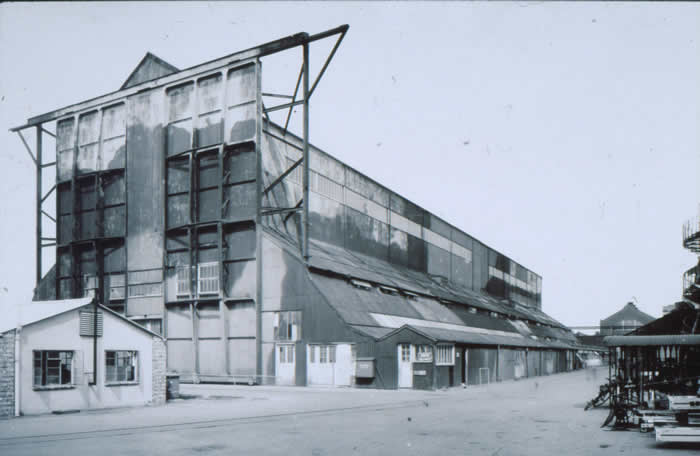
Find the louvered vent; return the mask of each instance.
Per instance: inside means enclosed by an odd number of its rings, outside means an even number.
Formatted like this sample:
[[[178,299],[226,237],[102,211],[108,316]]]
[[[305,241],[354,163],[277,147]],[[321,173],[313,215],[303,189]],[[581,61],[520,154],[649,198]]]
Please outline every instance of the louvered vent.
[[[80,336],[94,336],[94,312],[82,311],[80,313]],[[98,311],[97,320],[97,336],[100,337],[103,335],[103,313]]]

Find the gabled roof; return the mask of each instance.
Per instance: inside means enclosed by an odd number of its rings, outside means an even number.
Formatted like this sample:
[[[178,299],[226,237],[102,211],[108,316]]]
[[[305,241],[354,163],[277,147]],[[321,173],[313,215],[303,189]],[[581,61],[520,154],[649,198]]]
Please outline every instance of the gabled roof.
[[[0,334],[21,326],[26,326],[37,322],[78,308],[93,302],[93,297],[89,295],[83,298],[46,301],[31,301],[30,303],[19,306],[19,315],[15,318],[4,318],[0,323]]]
[[[91,294],[86,297],[82,298],[45,301],[31,301],[30,303],[20,306],[18,318],[6,318],[0,321],[0,334],[1,334],[21,326],[26,326],[94,303],[94,296]],[[98,303],[100,309],[132,325],[145,332],[163,339],[161,335],[153,332],[122,315]]]
[[[632,302],[628,302],[622,309],[618,311],[606,318],[600,321],[605,322],[612,320],[614,321],[632,319],[637,320],[644,324],[648,323],[656,319],[654,317],[645,313],[638,309]]]
[[[122,90],[139,84],[148,81],[172,74],[180,71],[179,69],[149,52],[148,51],[120,88]]]

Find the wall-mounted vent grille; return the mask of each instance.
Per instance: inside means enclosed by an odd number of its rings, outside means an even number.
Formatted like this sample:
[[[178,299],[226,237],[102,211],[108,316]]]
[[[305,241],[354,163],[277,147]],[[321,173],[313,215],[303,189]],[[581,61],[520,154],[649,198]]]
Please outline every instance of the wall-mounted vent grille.
[[[80,311],[80,336],[94,336],[94,312],[90,311]],[[97,318],[97,336],[100,337],[103,335],[103,313],[98,311]]]
[[[200,295],[218,294],[219,290],[219,262],[209,262],[207,263],[202,263],[198,264],[198,291]]]

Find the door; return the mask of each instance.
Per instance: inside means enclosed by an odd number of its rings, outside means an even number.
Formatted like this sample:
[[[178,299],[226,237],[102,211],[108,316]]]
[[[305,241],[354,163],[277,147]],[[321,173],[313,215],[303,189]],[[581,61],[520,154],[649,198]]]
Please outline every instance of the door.
[[[275,354],[276,368],[276,385],[295,385],[295,344],[277,344]]]
[[[398,354],[397,352],[398,366],[398,388],[413,388],[412,355],[412,346],[409,344],[400,344],[397,346]]]

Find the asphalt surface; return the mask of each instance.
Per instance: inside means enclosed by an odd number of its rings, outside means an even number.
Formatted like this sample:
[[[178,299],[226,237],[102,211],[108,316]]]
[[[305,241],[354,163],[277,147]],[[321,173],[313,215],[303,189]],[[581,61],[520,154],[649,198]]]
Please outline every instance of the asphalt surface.
[[[45,415],[0,421],[0,455],[170,455],[409,455],[596,455],[625,454],[632,455],[699,455],[700,446],[656,444],[653,433],[645,434],[634,431],[611,431],[599,428],[608,412],[604,408],[583,412],[584,403],[596,394],[598,383],[605,378],[602,368],[595,377],[589,372],[577,372],[462,389],[458,388],[437,392],[210,385],[182,385],[182,392],[189,398],[173,401],[164,406],[90,411],[67,415]]]

